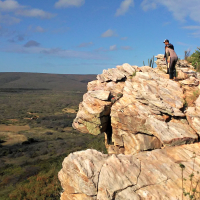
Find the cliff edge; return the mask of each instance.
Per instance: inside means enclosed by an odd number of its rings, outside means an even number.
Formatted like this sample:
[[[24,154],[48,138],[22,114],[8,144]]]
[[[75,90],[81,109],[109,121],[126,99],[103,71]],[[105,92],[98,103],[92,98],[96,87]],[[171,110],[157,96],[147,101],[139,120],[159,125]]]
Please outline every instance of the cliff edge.
[[[73,127],[81,132],[88,133],[95,135],[101,134],[105,134],[105,144],[107,148],[108,156],[94,150],[88,150],[70,154],[64,161],[62,170],[58,173],[64,192],[61,197],[62,200],[70,200],[74,199],[89,200],[103,200],[162,199],[181,199],[183,189],[181,183],[182,176],[179,164],[183,162],[187,169],[185,175],[187,176],[195,170],[199,171],[200,158],[199,149],[200,145],[199,141],[200,133],[200,113],[199,76],[189,64],[179,61],[177,64],[177,77],[176,81],[170,80],[165,73],[165,66],[162,60],[162,55],[157,55],[157,68],[154,69],[147,66],[140,67],[132,66],[127,63],[112,69],[104,70],[102,74],[97,76],[97,80],[88,83],[88,92],[83,96],[83,100],[80,104],[78,113],[73,123]],[[185,183],[185,191],[189,188],[190,183]],[[194,178],[199,181],[199,175]]]

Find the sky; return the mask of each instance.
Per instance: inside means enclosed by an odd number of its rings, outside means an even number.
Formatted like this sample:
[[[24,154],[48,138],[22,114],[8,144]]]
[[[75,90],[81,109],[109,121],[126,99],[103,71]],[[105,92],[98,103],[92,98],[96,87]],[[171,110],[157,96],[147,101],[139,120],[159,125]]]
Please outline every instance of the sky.
[[[168,39],[172,43],[179,58],[183,59],[185,50],[190,50],[192,54],[200,44],[200,1],[198,0],[131,0],[47,0],[0,0],[0,72],[31,72],[44,73],[67,74],[101,74],[104,69],[113,68],[124,63],[128,63],[131,65],[143,66],[143,61],[147,65],[149,59],[159,54],[164,54],[164,45],[163,40]]]

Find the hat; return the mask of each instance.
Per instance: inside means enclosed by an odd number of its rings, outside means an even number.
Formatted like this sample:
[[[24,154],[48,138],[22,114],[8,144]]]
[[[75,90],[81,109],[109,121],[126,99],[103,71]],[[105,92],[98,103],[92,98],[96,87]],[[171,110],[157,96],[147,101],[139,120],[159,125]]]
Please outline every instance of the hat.
[[[167,39],[165,39],[163,43],[168,42],[169,44],[169,40]]]

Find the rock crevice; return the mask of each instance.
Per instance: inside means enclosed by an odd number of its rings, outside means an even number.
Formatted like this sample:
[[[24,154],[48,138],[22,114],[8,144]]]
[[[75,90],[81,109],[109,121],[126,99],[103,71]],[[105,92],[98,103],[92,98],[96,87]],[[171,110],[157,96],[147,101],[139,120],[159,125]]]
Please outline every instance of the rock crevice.
[[[88,83],[88,91],[83,97],[83,102],[80,103],[77,115],[73,123],[73,127],[81,132],[88,133],[95,135],[101,134],[105,134],[105,142],[108,153],[108,156],[94,150],[89,150],[72,153],[63,161],[63,167],[59,174],[59,179],[64,190],[61,196],[61,200],[125,200],[162,199],[166,200],[177,199],[181,199],[182,195],[182,177],[180,163],[185,165],[184,177],[189,177],[191,173],[195,173],[194,182],[200,179],[197,171],[200,171],[200,145],[199,141],[200,135],[200,96],[195,99],[194,103],[187,107],[185,103],[187,99],[185,88],[190,87],[194,91],[198,90],[199,81],[193,70],[189,70],[179,62],[178,75],[181,81],[175,81],[169,80],[163,72],[166,66],[165,62],[162,61],[163,55],[157,55],[157,68],[153,69],[147,66],[140,67],[124,64],[112,69],[104,70],[102,74],[97,76],[97,80]],[[191,183],[186,180],[184,187],[187,192],[190,189]]]
[[[73,123],[73,127],[82,132],[86,132],[95,135],[105,133],[105,137],[107,145],[108,153],[122,154],[134,154],[142,151],[151,150],[167,146],[172,146],[192,143],[197,141],[199,129],[196,125],[198,121],[198,114],[194,108],[189,108],[186,113],[184,107],[185,97],[183,89],[178,82],[175,82],[166,78],[157,69],[153,69],[147,66],[141,67],[132,66],[125,64],[112,69],[104,70],[102,74],[97,76],[98,81],[93,81],[88,84],[88,92],[84,95],[83,100],[79,107],[79,111]]]

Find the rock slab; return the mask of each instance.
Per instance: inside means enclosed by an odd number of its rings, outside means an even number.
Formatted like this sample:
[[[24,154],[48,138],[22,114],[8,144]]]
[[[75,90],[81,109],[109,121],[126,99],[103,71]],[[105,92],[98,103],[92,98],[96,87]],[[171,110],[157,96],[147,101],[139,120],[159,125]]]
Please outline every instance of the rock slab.
[[[151,199],[158,200],[163,199],[167,200],[182,199],[182,172],[179,164],[183,164],[185,168],[183,175],[188,181],[184,181],[184,187],[187,192],[190,188],[191,183],[189,180],[189,175],[194,172],[193,183],[200,179],[200,175],[196,172],[200,170],[200,143],[195,144],[178,146],[174,147],[168,147],[164,149],[155,150],[150,152],[142,152],[135,155],[110,155],[112,156],[105,155],[95,150],[89,150],[72,153],[63,161],[63,167],[59,173],[59,179],[64,190],[61,196],[61,200],[132,200],[142,200]]]

